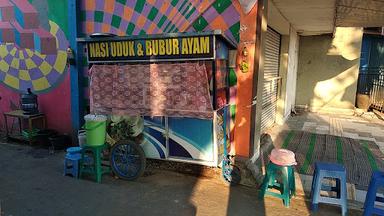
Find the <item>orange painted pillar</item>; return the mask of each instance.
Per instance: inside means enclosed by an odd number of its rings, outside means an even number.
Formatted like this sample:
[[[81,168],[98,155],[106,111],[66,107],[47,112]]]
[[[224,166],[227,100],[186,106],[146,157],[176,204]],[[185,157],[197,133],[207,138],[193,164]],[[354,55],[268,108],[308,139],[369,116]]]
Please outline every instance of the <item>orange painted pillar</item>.
[[[251,130],[251,108],[253,87],[254,63],[255,52],[256,30],[257,4],[248,14],[244,14],[237,1],[233,3],[237,8],[241,15],[240,20],[240,42],[237,49],[237,65],[236,69],[237,81],[236,113],[234,129],[234,144],[236,155],[248,158],[250,153],[250,141],[252,131]],[[244,73],[240,70],[239,65],[244,60],[249,63],[249,67],[248,72]],[[246,58],[241,54],[245,46],[248,52],[248,56]]]

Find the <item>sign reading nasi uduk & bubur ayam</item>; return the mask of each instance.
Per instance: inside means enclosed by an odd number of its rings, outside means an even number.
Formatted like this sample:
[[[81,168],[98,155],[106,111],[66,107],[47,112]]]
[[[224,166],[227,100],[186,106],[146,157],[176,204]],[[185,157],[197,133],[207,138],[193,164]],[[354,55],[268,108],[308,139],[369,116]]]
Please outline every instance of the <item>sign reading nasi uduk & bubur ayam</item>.
[[[202,59],[208,59],[213,58],[213,35],[205,35],[203,36],[184,36],[161,38],[153,38],[121,39],[112,38],[111,40],[101,39],[99,41],[95,40],[87,42],[88,63],[115,62],[153,61],[162,60],[171,60]]]

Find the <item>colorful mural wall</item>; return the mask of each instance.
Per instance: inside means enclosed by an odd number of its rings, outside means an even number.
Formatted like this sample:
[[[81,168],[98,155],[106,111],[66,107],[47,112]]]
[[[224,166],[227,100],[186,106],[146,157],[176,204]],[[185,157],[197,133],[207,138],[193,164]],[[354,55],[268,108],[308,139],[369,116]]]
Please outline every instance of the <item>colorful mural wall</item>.
[[[245,45],[251,51],[248,57],[249,62],[253,62],[254,49],[256,26],[256,6],[250,12],[248,7],[246,14],[237,0],[233,1],[229,0],[172,0],[168,1],[158,0],[81,0],[81,16],[83,35],[87,35],[97,32],[102,32],[113,33],[119,35],[138,35],[183,32],[215,30],[218,29],[222,30],[227,37],[239,45],[238,55]],[[239,71],[238,67],[231,69],[231,76],[230,74],[232,113],[233,120],[232,129],[232,139],[236,146],[235,150],[238,155],[248,156],[249,152],[251,108],[249,107],[252,97],[252,88],[253,68],[251,64],[248,73],[243,73]],[[245,26],[241,32],[240,26]],[[86,97],[88,93],[85,87]],[[86,65],[84,72],[88,69]]]
[[[68,69],[66,65],[67,59],[67,55],[66,50],[68,46],[67,35],[67,1],[43,0],[1,0],[0,5],[0,96],[0,111],[7,111],[15,108],[19,103],[19,94],[30,88],[39,97],[39,109],[46,114],[47,118],[48,127],[63,132],[71,132],[70,109],[70,90]]]

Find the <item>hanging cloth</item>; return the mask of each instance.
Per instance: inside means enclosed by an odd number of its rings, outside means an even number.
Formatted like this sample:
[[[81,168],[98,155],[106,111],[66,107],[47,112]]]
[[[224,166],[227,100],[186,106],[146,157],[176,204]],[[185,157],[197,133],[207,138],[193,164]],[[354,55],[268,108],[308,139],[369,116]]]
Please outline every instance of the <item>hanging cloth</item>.
[[[118,65],[93,65],[90,72],[91,76],[90,89],[90,107],[92,113],[125,115],[136,116],[161,116],[180,117],[213,118],[213,109],[210,99],[207,74],[205,65],[197,63],[172,63],[150,64]]]

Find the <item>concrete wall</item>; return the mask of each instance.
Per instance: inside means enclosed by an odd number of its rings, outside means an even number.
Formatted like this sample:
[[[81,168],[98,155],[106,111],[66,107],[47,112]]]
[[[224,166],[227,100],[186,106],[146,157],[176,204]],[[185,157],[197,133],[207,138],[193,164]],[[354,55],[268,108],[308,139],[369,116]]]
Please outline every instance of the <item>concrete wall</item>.
[[[355,28],[337,27],[333,38],[332,35],[308,36],[304,36],[300,38],[299,58],[297,78],[296,105],[308,107],[311,111],[324,111],[342,109],[353,109],[355,104],[355,100],[360,56],[360,52],[363,32],[361,28]]]
[[[290,34],[282,36],[280,51],[280,63],[279,74],[281,78],[280,86],[279,91],[279,97],[277,103],[276,124],[283,124],[290,114],[295,102],[296,92],[296,84],[297,70],[298,58],[299,38],[296,31],[293,27],[290,27]]]
[[[274,30],[278,32],[282,35],[289,35],[290,28],[290,24],[279,11],[271,0],[269,0],[268,3],[268,11],[267,22],[268,26],[272,27]]]
[[[289,43],[288,60],[288,70],[286,84],[287,82],[286,93],[285,91],[286,96],[284,114],[284,118],[287,118],[295,104],[296,94],[296,87],[297,73],[298,65],[299,43],[299,37],[297,34],[296,30],[292,27],[290,29]]]
[[[287,20],[283,17],[279,11],[275,6],[272,1],[268,1],[268,25],[282,35],[281,41],[280,52],[280,58],[279,75],[281,78],[278,95],[276,121],[277,124],[283,124],[287,118],[288,118],[295,101],[296,91],[296,78],[297,74],[298,54],[298,49],[299,39],[296,31]]]
[[[47,125],[48,128],[56,130],[61,133],[70,133],[71,131],[70,98],[70,79],[68,74],[59,86],[48,93],[44,93],[38,94],[39,111],[43,112],[46,115]],[[19,106],[19,93],[14,91],[10,91],[9,88],[0,85],[0,95],[2,98],[0,101],[0,112],[4,112],[11,111],[12,103]],[[3,118],[0,118],[0,130],[4,129],[3,123]],[[12,120],[8,120],[9,127]]]
[[[25,0],[13,1],[3,0],[4,4],[0,6],[1,13],[0,22],[5,23],[12,23],[16,27],[9,29],[6,41],[0,35],[0,54],[1,58],[0,69],[0,112],[7,112],[14,108],[13,104],[18,106],[20,93],[26,92],[29,87],[38,96],[39,110],[45,114],[47,119],[47,127],[58,131],[62,133],[67,133],[71,132],[71,123],[70,98],[71,94],[69,73],[66,65],[67,55],[66,50],[68,46],[67,37],[68,29],[67,4],[67,0],[59,1],[37,0]],[[0,118],[0,130],[2,130],[4,125],[3,118]],[[14,37],[19,34],[24,37]]]

